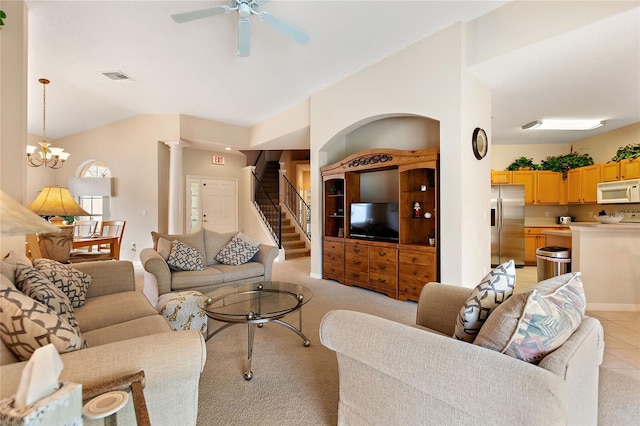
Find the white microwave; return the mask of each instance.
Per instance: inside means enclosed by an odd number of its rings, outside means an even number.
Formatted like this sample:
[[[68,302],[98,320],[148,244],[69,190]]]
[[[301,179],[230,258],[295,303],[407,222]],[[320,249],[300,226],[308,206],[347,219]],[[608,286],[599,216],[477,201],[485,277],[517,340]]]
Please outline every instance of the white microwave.
[[[597,189],[597,202],[600,204],[627,203],[640,203],[640,179],[615,181],[599,183]]]

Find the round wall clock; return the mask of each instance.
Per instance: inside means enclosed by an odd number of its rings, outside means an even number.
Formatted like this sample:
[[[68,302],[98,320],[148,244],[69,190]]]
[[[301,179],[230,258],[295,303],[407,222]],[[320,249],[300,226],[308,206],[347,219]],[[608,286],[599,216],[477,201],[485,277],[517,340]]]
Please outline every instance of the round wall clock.
[[[472,144],[473,152],[476,158],[480,160],[485,157],[488,151],[488,140],[487,136],[485,132],[482,128],[475,128],[473,133],[472,140]]]

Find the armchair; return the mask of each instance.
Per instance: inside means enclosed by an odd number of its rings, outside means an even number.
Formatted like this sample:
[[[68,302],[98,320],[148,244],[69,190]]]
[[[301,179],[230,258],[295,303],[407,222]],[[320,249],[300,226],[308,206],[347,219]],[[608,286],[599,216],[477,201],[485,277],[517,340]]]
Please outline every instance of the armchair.
[[[452,338],[458,313],[470,293],[470,289],[437,283],[430,283],[423,288],[417,309],[416,326],[409,326],[363,313],[339,310],[329,312],[322,321],[320,335],[322,343],[337,354],[340,379],[339,424],[580,424],[597,424],[599,364],[602,360],[604,343],[602,327],[596,319],[585,316],[578,328],[561,347],[550,353],[535,365],[483,347]]]

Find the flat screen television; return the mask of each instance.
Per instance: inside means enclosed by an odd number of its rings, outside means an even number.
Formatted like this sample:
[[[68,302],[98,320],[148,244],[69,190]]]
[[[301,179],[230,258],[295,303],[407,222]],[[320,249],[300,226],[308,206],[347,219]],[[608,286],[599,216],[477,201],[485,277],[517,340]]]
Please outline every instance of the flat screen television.
[[[390,202],[384,202],[382,203],[351,203],[350,208],[350,220],[349,237],[383,241],[397,242],[399,239],[399,216],[398,203]]]

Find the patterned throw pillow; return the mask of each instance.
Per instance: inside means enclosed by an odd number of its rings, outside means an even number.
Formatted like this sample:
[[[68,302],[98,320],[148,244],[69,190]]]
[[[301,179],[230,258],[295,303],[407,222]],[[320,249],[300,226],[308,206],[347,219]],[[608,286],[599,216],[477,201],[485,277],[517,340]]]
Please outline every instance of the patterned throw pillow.
[[[200,252],[196,249],[188,245],[177,240],[174,240],[172,244],[171,251],[167,259],[167,263],[171,269],[175,270],[190,271],[196,271],[203,270],[204,268],[203,258]]]
[[[5,286],[0,286],[0,336],[5,344],[16,356],[19,360],[24,361],[28,360],[36,349],[51,343],[55,346],[59,353],[63,353],[81,349],[86,347],[86,343],[80,333],[59,316],[45,306],[15,290]]]
[[[498,351],[528,362],[537,362],[549,353],[562,345],[580,325],[585,312],[586,300],[579,272],[566,274],[543,281],[527,292],[515,295],[495,310],[480,332],[474,344]]]
[[[16,287],[25,295],[39,302],[63,318],[75,329],[79,330],[79,325],[75,317],[74,310],[67,296],[61,291],[43,275],[39,271],[32,267],[24,265],[18,265],[16,272]]]
[[[50,259],[41,258],[32,260],[34,267],[40,272],[68,297],[73,307],[76,308],[83,306],[85,302],[86,294],[88,287],[92,280],[92,277],[85,273],[74,269],[69,266]]]
[[[456,339],[469,342],[473,342],[484,323],[494,309],[512,295],[515,285],[516,277],[514,260],[510,260],[490,271],[473,290],[465,303],[460,310],[456,323],[454,335]]]
[[[219,262],[228,265],[237,266],[248,262],[259,250],[258,248],[253,246],[251,243],[244,240],[238,235],[234,236],[230,242],[222,248],[222,250],[216,255],[215,259]]]

